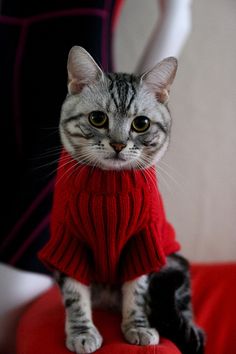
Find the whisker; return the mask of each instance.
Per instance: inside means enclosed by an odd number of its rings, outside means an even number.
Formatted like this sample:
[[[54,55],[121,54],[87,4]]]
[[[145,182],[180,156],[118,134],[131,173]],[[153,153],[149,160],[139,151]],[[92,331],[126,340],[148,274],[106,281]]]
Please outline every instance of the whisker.
[[[163,183],[163,184],[166,188],[168,192],[172,193],[173,191],[169,184],[164,177],[160,171],[159,171],[158,175],[158,179],[160,179],[160,184]]]
[[[180,190],[182,192],[184,191],[183,186],[178,182],[177,182],[175,178],[166,171],[163,167],[159,166],[157,166],[157,168],[160,172],[160,169],[168,178],[169,176],[169,179],[173,181],[175,184]]]
[[[147,169],[146,163],[145,159],[141,158],[141,159],[137,161],[137,165],[139,166],[142,173],[148,184],[149,182],[150,180],[151,182],[154,186],[155,188],[157,185],[156,174],[154,174],[149,170],[151,169],[155,170],[155,167],[150,167]],[[146,175],[149,179],[149,181],[147,180]],[[145,169],[145,173],[144,171]]]
[[[57,180],[55,185],[58,185],[62,179],[64,179],[67,174],[67,179],[73,174],[74,170],[74,168],[80,163],[78,162],[75,160],[74,159],[75,163],[66,170],[58,180]],[[66,164],[65,164],[61,167],[65,167]],[[71,159],[70,161],[67,163],[71,163]],[[70,175],[69,172],[72,171],[72,172]],[[69,177],[68,175],[69,173]]]
[[[51,161],[47,163],[43,164],[39,166],[34,167],[33,169],[36,170],[47,167],[49,167],[56,164],[57,162],[58,164],[59,159],[59,155],[58,158],[53,160],[54,161]]]
[[[159,172],[157,176],[157,180],[159,176],[160,182],[162,182],[163,183],[166,188],[167,188],[168,192],[172,192],[172,191],[169,184],[168,183],[164,177],[161,173],[162,172],[158,171]],[[144,155],[140,158],[142,158],[144,164],[150,164],[152,163],[152,159],[148,156],[146,155],[145,157]],[[156,179],[155,182],[156,184]],[[153,168],[155,168],[154,166]],[[154,184],[154,181],[153,182]]]
[[[34,160],[46,158],[52,156],[54,156],[60,153],[63,149],[63,147],[61,146],[59,147],[51,148],[50,150],[46,151],[36,155],[36,156],[30,158],[30,160]]]
[[[57,172],[61,169],[66,165],[70,163],[71,161],[71,157],[69,156],[65,156],[67,157],[64,157],[62,161],[65,161],[65,163],[61,165],[59,165],[51,172],[46,176],[49,177]]]
[[[188,183],[185,176],[181,173],[175,168],[166,162],[162,160],[161,160],[157,162],[159,163],[157,164],[164,165],[166,169],[167,168],[168,168],[179,177],[186,183]],[[177,176],[176,177],[177,179]]]
[[[95,168],[98,163],[98,161],[95,161],[94,158],[93,153],[92,155],[91,151],[83,151],[85,152],[75,155],[75,157],[72,161],[76,162],[70,167],[65,172],[59,179],[56,183],[56,184],[60,182],[63,179],[65,179],[65,181],[72,176],[72,174],[76,172],[77,168],[82,164],[89,165],[87,164],[92,165],[93,168]],[[64,164],[60,167],[66,167],[64,166],[68,163]],[[71,162],[71,158],[70,161],[68,162]],[[71,174],[70,172],[71,170]],[[66,180],[65,178],[66,176]]]

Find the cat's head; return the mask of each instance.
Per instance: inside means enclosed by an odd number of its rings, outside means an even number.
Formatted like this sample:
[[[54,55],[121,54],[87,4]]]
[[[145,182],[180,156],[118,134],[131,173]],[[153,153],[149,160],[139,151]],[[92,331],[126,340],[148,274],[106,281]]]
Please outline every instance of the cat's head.
[[[162,157],[166,150],[169,142],[171,123],[171,117],[167,105],[170,87],[174,79],[177,68],[177,60],[172,57],[167,58],[160,62],[151,70],[139,76],[121,73],[109,74],[104,73],[84,48],[75,46],[71,49],[68,59],[68,94],[62,107],[60,125],[61,140],[65,148],[78,162],[110,170],[133,169],[145,168],[156,163]]]

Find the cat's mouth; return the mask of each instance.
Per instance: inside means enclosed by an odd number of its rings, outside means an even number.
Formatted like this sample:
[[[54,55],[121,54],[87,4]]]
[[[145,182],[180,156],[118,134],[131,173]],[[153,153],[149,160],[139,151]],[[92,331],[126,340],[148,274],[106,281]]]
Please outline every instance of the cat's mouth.
[[[126,162],[126,159],[120,154],[115,154],[111,156],[105,158],[105,160],[116,161],[121,161]]]
[[[113,154],[109,156],[104,157],[103,164],[103,169],[111,169],[120,170],[125,168],[129,165],[129,161],[127,160],[123,154],[119,153],[120,154]]]

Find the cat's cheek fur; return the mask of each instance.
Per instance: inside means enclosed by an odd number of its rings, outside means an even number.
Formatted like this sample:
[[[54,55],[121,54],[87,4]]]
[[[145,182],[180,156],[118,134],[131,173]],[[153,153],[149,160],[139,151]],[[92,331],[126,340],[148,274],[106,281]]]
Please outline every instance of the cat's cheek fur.
[[[75,151],[74,146],[69,139],[64,130],[61,124],[60,127],[60,135],[62,144],[65,150],[72,156]]]
[[[169,145],[169,140],[168,136],[166,140],[163,144],[159,150],[154,152],[153,153],[154,157],[153,158],[153,163],[156,164],[162,159],[166,152]],[[149,154],[152,153],[152,152],[149,152]]]

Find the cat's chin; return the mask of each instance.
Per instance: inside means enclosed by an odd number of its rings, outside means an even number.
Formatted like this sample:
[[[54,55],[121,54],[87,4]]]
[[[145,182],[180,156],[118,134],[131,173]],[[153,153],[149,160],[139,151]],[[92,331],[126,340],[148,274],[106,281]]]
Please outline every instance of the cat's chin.
[[[131,169],[133,168],[131,162],[124,159],[110,158],[102,161],[100,165],[100,168],[104,170],[118,170]]]

